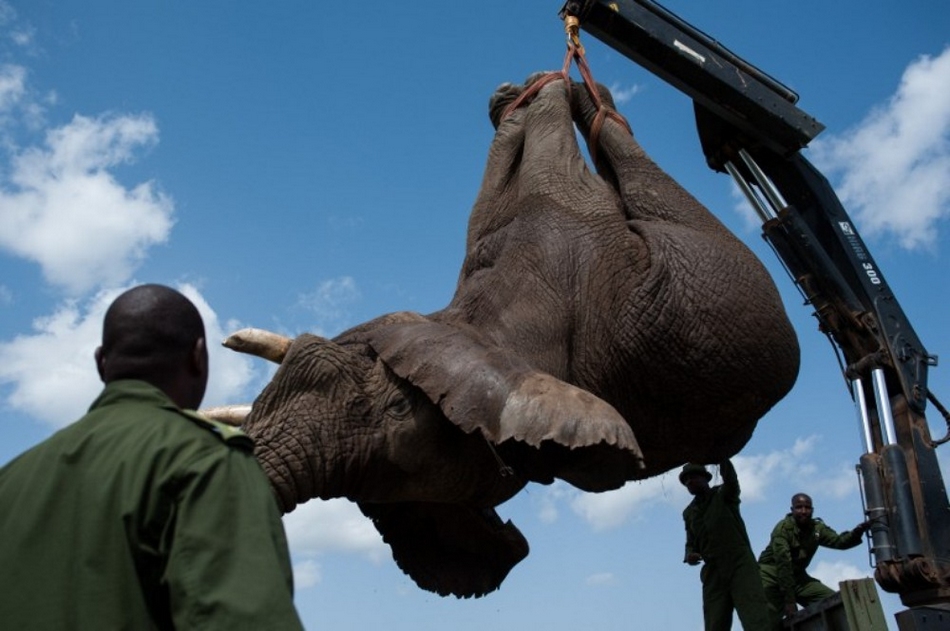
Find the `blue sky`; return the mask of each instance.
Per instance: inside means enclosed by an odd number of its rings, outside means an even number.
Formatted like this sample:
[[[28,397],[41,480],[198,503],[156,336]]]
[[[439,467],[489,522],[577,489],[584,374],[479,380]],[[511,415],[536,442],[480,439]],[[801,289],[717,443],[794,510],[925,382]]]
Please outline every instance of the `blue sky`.
[[[142,281],[178,285],[201,307],[212,340],[243,326],[260,326],[292,336],[307,331],[328,335],[391,310],[432,312],[449,302],[462,259],[467,215],[477,193],[492,135],[486,104],[496,85],[560,66],[565,48],[558,1],[414,2],[410,11],[398,3],[129,2],[122,0],[0,0],[0,464],[82,415],[100,388],[92,361],[104,308],[120,290]],[[748,0],[666,1],[666,6],[799,92],[801,107],[828,126],[807,153],[835,186],[928,350],[950,358],[946,332],[950,319],[950,8],[944,0],[765,3]],[[497,592],[478,600],[446,599],[419,589],[399,571],[372,526],[345,500],[308,503],[285,518],[295,560],[298,608],[310,629],[548,629],[702,629],[699,571],[682,563],[682,509],[690,499],[671,474],[602,494],[584,494],[566,485],[531,485],[498,510],[525,533],[532,550]],[[839,530],[863,520],[854,465],[862,450],[854,413],[830,347],[727,178],[705,167],[687,97],[583,33],[593,77],[613,89],[621,111],[648,153],[753,248],[774,275],[803,346],[802,372],[795,389],[766,416],[736,462],[744,492],[743,511],[756,553],[798,490],[813,495],[817,514]],[[268,378],[270,369],[253,359],[214,349],[207,405],[251,400]],[[870,574],[864,547],[847,552],[819,551],[813,573],[828,582]],[[930,387],[947,401],[950,385],[945,366],[932,370]],[[887,613],[902,609],[896,597],[885,595]],[[942,422],[931,412],[932,432],[942,436]]]

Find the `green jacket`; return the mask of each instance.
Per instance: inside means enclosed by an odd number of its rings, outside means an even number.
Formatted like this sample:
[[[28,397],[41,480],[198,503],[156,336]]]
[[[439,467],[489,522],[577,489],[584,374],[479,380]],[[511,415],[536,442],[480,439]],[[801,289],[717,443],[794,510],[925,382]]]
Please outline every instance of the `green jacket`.
[[[724,484],[713,486],[705,497],[696,496],[682,512],[686,530],[685,556],[695,552],[701,554],[706,566],[733,563],[738,555],[745,553],[754,558],[744,522],[739,512],[740,490],[738,479],[734,468],[730,461],[726,460],[720,464],[719,468]]]
[[[143,381],[126,380],[109,383],[84,417],[0,468],[0,618],[3,628],[22,630],[116,629],[258,630],[302,629],[292,598],[292,572],[280,514],[267,481],[252,453],[249,437],[177,408],[163,392]]]
[[[810,579],[806,571],[819,546],[842,550],[853,548],[861,543],[863,531],[859,529],[847,531],[840,534],[825,524],[821,519],[815,518],[803,527],[799,527],[790,513],[774,527],[768,545],[759,557],[759,566],[772,566],[779,587],[785,596],[786,603],[795,603],[795,586]]]

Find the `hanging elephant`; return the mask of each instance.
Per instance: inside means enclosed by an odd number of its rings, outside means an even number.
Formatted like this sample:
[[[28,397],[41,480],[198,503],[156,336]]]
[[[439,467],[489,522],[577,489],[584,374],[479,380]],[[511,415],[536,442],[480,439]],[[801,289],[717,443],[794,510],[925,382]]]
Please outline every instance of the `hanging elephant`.
[[[609,92],[599,89],[604,111],[585,86],[560,79],[547,84],[513,110],[505,110],[537,77],[520,86],[502,85],[489,102],[495,131],[482,186],[470,217],[465,258],[454,297],[444,309],[427,315],[405,312],[386,314],[328,339],[306,334],[291,340],[251,330],[234,334],[225,345],[280,362],[279,370],[254,403],[244,424],[284,512],[312,498],[349,497],[374,521],[400,567],[425,589],[466,598],[492,592],[529,550],[523,535],[494,511],[529,482],[550,483],[559,478],[585,491],[603,491],[665,472],[688,461],[715,462],[737,453],[748,441],[759,419],[792,388],[799,366],[799,345],[771,278],[756,257],[707,210],[650,160],[615,114]],[[589,171],[577,144],[575,123],[596,156],[597,175]]]

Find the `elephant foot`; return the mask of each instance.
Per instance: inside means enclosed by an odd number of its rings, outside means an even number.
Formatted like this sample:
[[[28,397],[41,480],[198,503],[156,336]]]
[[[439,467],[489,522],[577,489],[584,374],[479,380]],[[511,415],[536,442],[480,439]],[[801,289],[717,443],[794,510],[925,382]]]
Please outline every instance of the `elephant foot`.
[[[504,83],[497,88],[490,99],[489,106],[489,116],[495,130],[509,113],[514,108],[529,104],[543,85],[551,81],[563,78],[561,72],[551,71],[540,71],[530,75],[523,84],[519,85]]]

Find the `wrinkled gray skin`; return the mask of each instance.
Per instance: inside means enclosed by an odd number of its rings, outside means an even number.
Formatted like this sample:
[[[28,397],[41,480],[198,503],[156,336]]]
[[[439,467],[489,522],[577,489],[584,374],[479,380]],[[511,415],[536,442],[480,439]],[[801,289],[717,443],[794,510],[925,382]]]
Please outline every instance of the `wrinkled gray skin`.
[[[502,523],[493,510],[531,481],[550,484],[557,477],[587,491],[602,491],[691,462],[717,462],[736,453],[749,439],[759,419],[790,390],[798,372],[799,346],[772,281],[755,256],[700,204],[652,162],[622,125],[606,119],[597,148],[599,176],[589,171],[578,149],[572,119],[586,138],[595,110],[583,85],[558,80],[499,123],[500,112],[524,87],[504,84],[491,99],[491,115],[497,131],[469,225],[465,258],[454,297],[445,309],[425,316],[406,312],[384,315],[329,340],[309,335],[298,336],[273,379],[254,404],[246,424],[284,512],[311,498],[346,497],[357,502],[391,545],[396,562],[423,588],[459,596],[481,595],[497,588],[510,568],[527,554],[527,544],[512,523]]]

